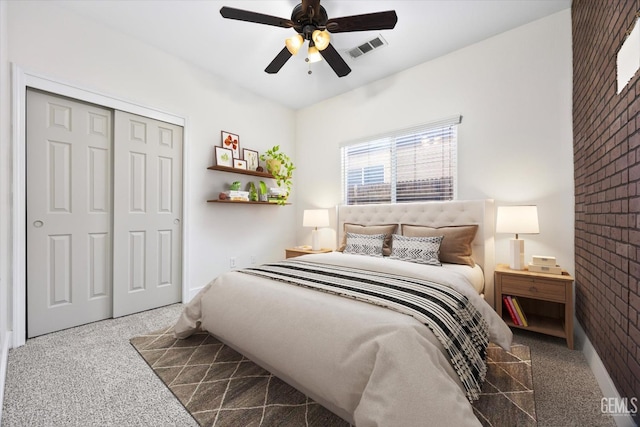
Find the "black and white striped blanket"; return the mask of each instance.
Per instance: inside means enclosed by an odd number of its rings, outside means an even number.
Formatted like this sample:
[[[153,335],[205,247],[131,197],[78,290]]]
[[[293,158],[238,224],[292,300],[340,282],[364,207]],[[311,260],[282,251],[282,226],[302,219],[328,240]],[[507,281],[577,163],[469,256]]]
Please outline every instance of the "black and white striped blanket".
[[[466,390],[466,395],[470,401],[477,400],[486,374],[485,356],[489,340],[488,325],[476,308],[471,304],[467,297],[447,286],[425,280],[342,266],[320,264],[302,261],[283,261],[240,270],[239,272],[272,279],[300,286],[351,298],[391,309],[413,317],[428,327],[440,341],[447,352],[451,363],[458,375]]]

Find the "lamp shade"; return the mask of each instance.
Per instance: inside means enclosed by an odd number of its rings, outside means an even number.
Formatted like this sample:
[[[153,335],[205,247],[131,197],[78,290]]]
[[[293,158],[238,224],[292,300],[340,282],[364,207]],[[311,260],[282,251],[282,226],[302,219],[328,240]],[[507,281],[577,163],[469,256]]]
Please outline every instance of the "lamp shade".
[[[308,51],[308,60],[310,63],[314,63],[322,60],[322,57],[318,50],[319,49],[314,46],[309,46]]]
[[[293,55],[297,54],[298,51],[304,42],[303,38],[300,34],[296,34],[296,35],[290,37],[285,40],[285,44],[290,53]]]
[[[537,206],[533,205],[529,205],[525,206],[499,206],[497,209],[496,232],[499,233],[525,234],[538,234],[539,230]]]
[[[312,34],[312,39],[314,43],[318,50],[324,50],[329,45],[330,41],[330,35],[328,31],[324,30],[315,30]]]
[[[327,209],[313,209],[311,210],[304,210],[303,215],[303,227],[329,227],[329,217]]]

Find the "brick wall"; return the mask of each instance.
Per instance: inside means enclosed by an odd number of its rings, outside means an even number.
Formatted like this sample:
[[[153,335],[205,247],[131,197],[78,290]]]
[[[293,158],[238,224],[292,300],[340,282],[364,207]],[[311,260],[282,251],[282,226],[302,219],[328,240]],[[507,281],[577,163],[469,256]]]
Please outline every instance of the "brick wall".
[[[573,52],[573,101],[575,200],[576,316],[603,362],[622,397],[640,397],[640,292],[638,283],[640,269],[640,71],[620,94],[616,94],[616,55],[640,8],[640,0],[573,0],[572,7]]]

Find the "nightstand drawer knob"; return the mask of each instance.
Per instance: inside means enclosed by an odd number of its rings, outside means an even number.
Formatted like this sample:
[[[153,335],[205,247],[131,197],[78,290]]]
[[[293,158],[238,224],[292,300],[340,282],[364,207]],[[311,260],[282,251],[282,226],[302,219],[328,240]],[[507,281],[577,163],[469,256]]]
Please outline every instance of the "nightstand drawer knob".
[[[531,286],[529,289],[529,291],[534,293],[538,291],[538,290],[535,286]]]

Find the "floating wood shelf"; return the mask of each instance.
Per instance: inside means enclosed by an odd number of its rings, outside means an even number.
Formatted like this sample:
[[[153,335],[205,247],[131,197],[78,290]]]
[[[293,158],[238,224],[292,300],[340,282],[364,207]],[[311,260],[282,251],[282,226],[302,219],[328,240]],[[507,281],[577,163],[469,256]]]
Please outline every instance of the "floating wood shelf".
[[[221,200],[217,199],[215,200],[207,200],[208,203],[216,203],[237,204],[251,204],[266,205],[281,206],[280,204],[273,202],[253,201],[231,200]],[[290,205],[290,203],[285,203],[285,205]]]
[[[265,172],[260,172],[223,166],[214,165],[207,168],[207,169],[228,172],[241,174],[261,177],[274,179],[274,176],[269,173]]]
[[[265,178],[275,179],[274,176],[266,172],[261,172],[235,168],[223,166],[213,165],[206,169],[213,170],[234,173],[247,175],[260,177]],[[281,206],[283,205],[273,202],[254,201],[232,200],[225,200],[216,199],[212,200],[207,200],[208,203],[215,203],[238,204],[268,205]],[[285,203],[285,205],[289,205],[291,203]]]

